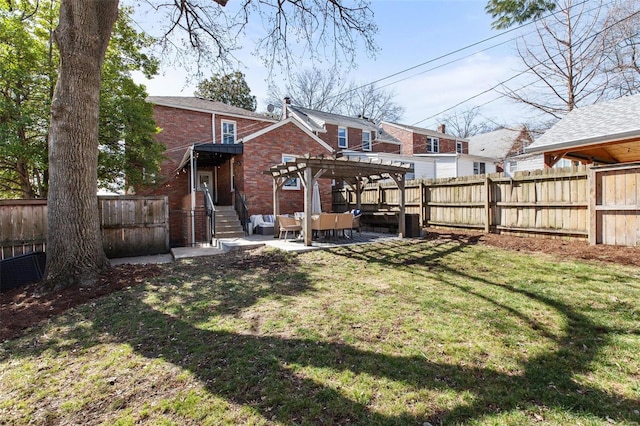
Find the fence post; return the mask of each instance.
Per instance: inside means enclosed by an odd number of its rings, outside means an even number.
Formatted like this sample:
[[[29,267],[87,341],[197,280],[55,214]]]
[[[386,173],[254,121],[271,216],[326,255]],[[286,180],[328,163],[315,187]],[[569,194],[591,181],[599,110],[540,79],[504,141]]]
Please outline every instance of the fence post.
[[[600,234],[601,230],[598,224],[597,200],[598,196],[597,171],[590,167],[589,166],[588,177],[589,192],[588,215],[588,237],[590,246],[598,243],[598,235]]]
[[[485,175],[485,192],[484,196],[485,200],[484,206],[485,212],[485,225],[484,229],[485,233],[489,233],[491,226],[491,193],[492,195],[491,186],[491,180],[488,175]]]

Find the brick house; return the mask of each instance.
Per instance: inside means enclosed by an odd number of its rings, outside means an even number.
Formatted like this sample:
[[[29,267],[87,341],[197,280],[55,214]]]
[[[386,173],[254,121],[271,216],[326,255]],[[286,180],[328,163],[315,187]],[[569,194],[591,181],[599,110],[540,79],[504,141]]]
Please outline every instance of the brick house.
[[[172,246],[190,245],[208,241],[210,218],[207,214],[208,199],[222,213],[232,206],[242,220],[253,214],[267,214],[273,211],[273,178],[263,173],[273,165],[293,157],[307,155],[327,155],[333,153],[333,149],[296,120],[292,119],[278,121],[261,114],[235,107],[194,97],[149,97],[148,101],[154,105],[154,117],[160,130],[157,140],[166,146],[166,159],[163,163],[157,186],[149,189],[138,189],[139,194],[168,195],[170,214],[170,242]],[[303,210],[303,189],[295,179],[286,184],[281,196],[282,213],[292,213]],[[323,207],[330,211],[331,195],[331,181],[326,179],[319,182]]]
[[[374,123],[367,119],[350,117],[291,105],[286,98],[283,105],[283,118],[294,118],[309,130],[330,146],[337,152],[348,151],[373,152],[380,152],[396,154],[400,154],[401,142],[390,135]]]
[[[450,153],[469,154],[469,149],[468,140],[450,135],[445,133],[445,125],[440,125],[437,131],[403,124],[383,121],[380,126],[387,134],[400,142],[401,150],[400,154],[407,155]]]

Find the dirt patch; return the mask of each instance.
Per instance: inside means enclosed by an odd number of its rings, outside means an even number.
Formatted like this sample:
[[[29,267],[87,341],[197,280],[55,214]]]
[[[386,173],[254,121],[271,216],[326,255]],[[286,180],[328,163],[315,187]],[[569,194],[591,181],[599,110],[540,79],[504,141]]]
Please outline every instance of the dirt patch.
[[[634,266],[640,266],[640,247],[632,247],[601,245],[590,245],[586,240],[521,237],[511,235],[493,234],[484,234],[480,232],[458,230],[430,229],[423,234],[425,239],[444,239],[459,240],[492,246],[508,250],[545,253],[561,259],[568,259],[597,261]]]
[[[18,336],[27,328],[63,312],[72,307],[86,303],[92,299],[142,283],[148,279],[163,274],[163,267],[156,265],[118,265],[101,276],[99,285],[88,288],[71,288],[58,292],[37,296],[37,286],[31,285],[0,294],[0,341]],[[640,247],[592,246],[583,240],[566,240],[543,238],[530,238],[456,230],[457,231],[429,229],[423,236],[428,240],[449,240],[477,244],[483,244],[510,250],[525,252],[539,252],[556,256],[560,259],[572,259],[598,261],[640,267]],[[258,265],[265,268],[265,255],[269,257],[268,268],[275,268],[282,265],[283,257],[256,250],[253,254],[231,255],[216,256],[215,263],[227,263],[239,268],[248,268]]]

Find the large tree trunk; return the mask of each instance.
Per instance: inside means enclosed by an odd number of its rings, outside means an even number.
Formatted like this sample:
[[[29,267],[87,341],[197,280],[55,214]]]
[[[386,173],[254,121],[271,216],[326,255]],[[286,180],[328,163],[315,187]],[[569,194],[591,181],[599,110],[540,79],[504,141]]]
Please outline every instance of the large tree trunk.
[[[60,8],[60,21],[53,35],[60,51],[59,75],[52,103],[49,142],[49,164],[50,180],[48,197],[47,282],[56,287],[93,284],[98,274],[109,266],[103,249],[99,221],[97,192],[98,123],[101,68],[112,30],[118,14],[118,0],[62,0]]]

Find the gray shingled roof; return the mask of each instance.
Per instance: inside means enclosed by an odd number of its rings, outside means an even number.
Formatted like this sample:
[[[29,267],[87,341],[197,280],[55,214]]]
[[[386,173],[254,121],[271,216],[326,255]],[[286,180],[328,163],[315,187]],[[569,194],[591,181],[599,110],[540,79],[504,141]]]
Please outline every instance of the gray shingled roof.
[[[504,128],[497,130],[472,136],[468,138],[469,144],[469,154],[489,157],[502,160],[507,156],[522,131]]]
[[[640,136],[640,95],[633,95],[584,107],[574,109],[526,149],[526,152],[542,152],[614,141],[632,137]]]
[[[177,108],[206,112],[225,114],[237,116],[242,116],[274,122],[276,121],[262,114],[257,113],[241,108],[225,104],[225,103],[194,97],[162,96],[148,96],[147,102],[158,105]]]
[[[287,105],[287,108],[298,117],[298,119],[309,124],[313,129],[315,131],[324,131],[324,123],[328,123],[344,127],[356,128],[365,130],[378,131],[377,126],[369,121],[368,120],[319,111],[292,105]]]

